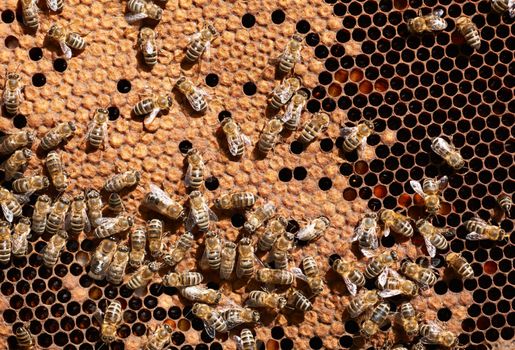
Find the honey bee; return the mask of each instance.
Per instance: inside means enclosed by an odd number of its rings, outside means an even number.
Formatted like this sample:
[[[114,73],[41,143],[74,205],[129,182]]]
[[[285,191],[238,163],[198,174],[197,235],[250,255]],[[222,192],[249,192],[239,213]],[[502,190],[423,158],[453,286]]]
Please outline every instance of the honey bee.
[[[305,296],[299,291],[292,289],[290,289],[287,294],[287,306],[295,310],[306,312],[312,310],[313,306],[309,299]]]
[[[146,245],[146,233],[144,227],[137,227],[132,231],[130,235],[131,249],[129,256],[129,265],[134,268],[140,267],[143,263],[145,259],[145,255],[146,253],[145,249]]]
[[[497,202],[499,206],[504,212],[507,217],[510,217],[510,214],[513,203],[511,196],[505,193],[502,194],[497,197]]]
[[[121,196],[118,193],[114,192],[112,193],[111,193],[108,199],[108,207],[111,212],[117,215],[124,211],[126,211],[125,210]]]
[[[52,11],[57,12],[62,11],[64,7],[64,0],[46,0],[47,7]]]
[[[257,145],[258,149],[261,153],[266,154],[273,149],[280,138],[280,134],[283,128],[283,124],[281,120],[276,118],[272,118],[274,119],[269,120],[265,126],[261,134]]]
[[[66,226],[69,231],[71,235],[78,235],[84,230],[89,233],[90,229],[90,224],[86,208],[87,210],[85,199],[83,194],[76,196],[70,206],[70,211],[66,219]]]
[[[284,128],[288,130],[293,131],[297,129],[299,125],[302,112],[306,104],[308,98],[308,94],[302,90],[298,90],[289,102],[285,112],[280,119],[283,123]]]
[[[291,77],[282,81],[280,85],[279,85],[273,90],[269,101],[269,105],[271,109],[277,110],[284,106],[301,87],[301,80],[297,77]]]
[[[349,153],[355,150],[359,147],[362,152],[366,146],[367,138],[374,133],[374,125],[371,121],[365,120],[364,122],[360,123],[356,126],[352,127],[343,127],[340,131],[342,138],[343,136],[342,150],[347,153]]]
[[[294,234],[285,231],[282,235],[278,236],[277,240],[274,243],[270,252],[268,259],[274,263],[276,269],[285,269],[288,267],[288,263],[290,259],[290,252],[293,247]]]
[[[102,216],[102,209],[103,205],[101,197],[98,191],[94,189],[89,189],[86,194],[87,201],[86,202],[88,211],[88,215],[90,222],[91,226],[94,227],[98,226],[98,221]]]
[[[410,32],[416,34],[421,34],[424,32],[433,32],[440,31],[446,29],[447,25],[446,21],[442,18],[445,12],[441,9],[436,9],[431,14],[422,16],[420,9],[417,17],[409,19],[407,23]]]
[[[377,214],[372,212],[367,212],[364,216],[359,225],[355,228],[353,237],[352,237],[351,241],[358,241],[359,247],[361,251],[365,257],[370,257],[374,256],[374,252],[378,247],[378,240],[377,233],[378,227],[377,218]]]
[[[66,59],[72,59],[72,49],[78,50],[80,51],[84,50],[87,44],[85,39],[78,33],[69,31],[57,24],[53,24],[50,28],[48,32],[48,37],[58,42],[63,53]]]
[[[248,232],[251,233],[255,231],[263,225],[266,221],[270,219],[275,215],[276,209],[275,205],[269,202],[259,207],[247,216],[246,221],[244,225],[244,229]]]
[[[90,270],[87,275],[96,280],[102,280],[106,275],[110,264],[113,258],[117,248],[117,244],[113,241],[109,239],[103,239],[100,243],[91,257],[90,262]]]
[[[464,258],[458,253],[450,252],[445,258],[448,265],[454,270],[464,279],[470,279],[474,278],[474,272],[471,266],[465,258]]]
[[[214,26],[206,23],[203,29],[191,36],[189,44],[186,52],[185,59],[190,62],[196,62],[204,52],[209,53],[210,47],[213,41],[220,35]]]
[[[185,181],[186,186],[191,188],[194,190],[198,190],[201,186],[204,181],[205,164],[203,159],[199,151],[195,148],[191,148],[187,154],[188,167],[186,172]]]
[[[224,133],[226,137],[229,150],[230,154],[235,157],[241,157],[245,151],[245,147],[251,145],[251,141],[241,130],[240,126],[235,122],[233,118],[228,117],[221,120],[221,126]]]
[[[398,257],[397,252],[392,250],[393,251],[386,251],[372,258],[368,263],[364,272],[364,276],[368,279],[372,279],[379,276],[378,280],[383,286],[387,276],[388,269],[397,261]]]
[[[234,242],[226,241],[223,246],[221,250],[220,257],[220,278],[223,280],[229,279],[231,275],[235,265],[236,257],[236,250],[237,246]]]
[[[162,243],[163,235],[163,224],[161,220],[157,219],[151,219],[147,224],[147,240],[150,253],[152,257],[156,257],[161,254],[163,247],[163,241]]]
[[[70,199],[65,194],[59,198],[57,202],[54,203],[51,209],[47,218],[46,226],[46,230],[49,234],[54,235],[59,229],[63,228],[65,221],[65,217],[68,210],[70,206]]]
[[[330,220],[325,216],[321,216],[310,221],[306,227],[302,228],[297,232],[296,237],[299,241],[308,242],[312,242],[320,238],[325,231],[326,231],[330,224]]]
[[[201,303],[195,303],[192,308],[192,313],[203,321],[207,333],[211,338],[215,338],[215,332],[219,332],[223,333],[228,332],[228,325],[226,321],[218,311],[208,305]]]
[[[203,89],[194,85],[190,80],[185,77],[181,76],[176,83],[177,89],[185,96],[189,103],[192,109],[197,112],[203,112],[207,110],[208,104],[206,97],[209,95]]]
[[[438,228],[434,226],[428,221],[423,219],[419,219],[416,223],[417,228],[423,237],[429,254],[432,258],[436,255],[436,249],[445,250],[448,248],[449,244],[443,235],[453,233],[449,230],[444,228]]]
[[[32,30],[37,30],[39,26],[40,22],[38,17],[40,10],[37,5],[38,1],[36,0],[21,0],[21,6],[23,21],[24,25]]]
[[[161,264],[157,262],[151,262],[148,264],[142,265],[130,278],[127,283],[127,287],[134,290],[143,287],[147,286],[153,278],[155,274],[161,268]]]
[[[419,289],[417,285],[411,281],[406,279],[402,277],[394,270],[390,269],[386,278],[384,281],[376,281],[377,286],[382,289],[379,293],[380,297],[386,298],[399,295],[402,295],[410,297],[414,297],[418,295]]]
[[[232,209],[236,209],[252,207],[255,203],[258,197],[251,192],[247,192],[241,191],[243,192],[234,192],[224,193],[214,200],[214,204],[216,208],[228,210]]]
[[[156,4],[151,1],[141,0],[128,0],[127,7],[130,12],[125,15],[125,19],[130,23],[138,21],[144,19],[148,18],[152,20],[159,21],[162,17],[163,9]]]
[[[216,271],[220,268],[221,260],[221,242],[219,237],[217,233],[213,231],[210,231],[206,233],[204,242],[205,248],[203,255],[201,259],[201,266],[204,270],[209,268]]]
[[[282,310],[287,304],[287,299],[283,296],[274,292],[255,290],[250,292],[247,300],[246,305],[250,307],[258,307],[256,308],[262,307],[271,309]]]
[[[31,223],[29,218],[21,217],[19,221],[14,227],[14,228],[11,240],[12,240],[12,252],[13,256],[17,257],[21,257],[26,255],[28,251],[28,239],[30,235],[31,227]]]
[[[182,296],[190,301],[203,303],[208,304],[218,304],[223,294],[220,291],[208,288],[197,286],[187,286],[189,287],[180,288],[179,290]]]
[[[268,225],[264,233],[260,237],[257,243],[257,249],[261,251],[270,251],[279,236],[285,234],[288,223],[284,217],[280,216],[276,218],[271,220]]]
[[[42,195],[37,198],[36,204],[35,202],[34,209],[32,219],[32,230],[35,234],[40,235],[44,233],[47,220],[47,216],[50,211],[51,207],[51,199],[46,195]]]
[[[501,227],[489,224],[480,218],[478,217],[473,217],[464,223],[465,228],[470,232],[466,237],[466,239],[471,240],[481,240],[485,239],[492,240],[501,240],[510,236]]]
[[[413,236],[414,230],[410,223],[410,218],[407,217],[401,214],[389,209],[383,209],[379,211],[378,215],[380,219],[384,224],[383,234],[385,237],[389,236],[391,230],[396,233],[408,238]]]
[[[128,264],[129,260],[129,248],[124,244],[120,244],[117,249],[109,266],[106,277],[107,281],[114,285],[118,285],[122,283],[126,268]]]
[[[2,220],[0,223],[0,264],[8,264],[10,260],[12,248],[10,223]]]
[[[137,45],[142,54],[145,64],[152,67],[157,63],[158,50],[156,40],[157,35],[155,31],[148,27],[141,27],[140,31],[138,36]],[[171,106],[171,99],[170,104]]]
[[[16,216],[17,217],[22,216],[22,208],[21,204],[18,200],[15,195],[14,195],[8,190],[0,186],[0,205],[5,218],[10,224]]]
[[[281,55],[277,58],[278,64],[278,70],[283,74],[287,74],[292,71],[296,63],[301,62],[301,52],[303,47],[302,43],[303,37],[296,33],[290,39]]]
[[[164,323],[162,325],[153,330],[148,338],[147,342],[143,348],[143,350],[165,350],[169,344],[172,338],[173,329],[168,324]]]
[[[162,284],[167,287],[174,287],[179,288],[198,285],[203,282],[204,277],[201,273],[188,271],[180,273],[173,272],[169,273],[162,278]]]
[[[240,336],[234,336],[233,338],[235,341],[237,345],[237,349],[240,350],[257,350],[257,347],[256,342],[254,336],[250,330],[245,328],[240,331]]]
[[[104,343],[108,344],[112,343],[116,339],[116,335],[117,329],[123,321],[123,317],[122,306],[120,302],[116,300],[111,301],[106,310],[105,315],[101,324],[101,339]]]
[[[130,170],[125,172],[115,175],[106,181],[104,185],[104,189],[108,192],[119,192],[129,187],[136,186],[139,182],[141,178],[141,172],[133,170]]]
[[[63,122],[57,124],[54,128],[48,131],[43,137],[40,142],[40,146],[42,150],[47,151],[57,148],[63,141],[67,140],[73,136],[76,130],[75,122]]]
[[[29,161],[32,156],[32,152],[29,148],[25,148],[16,151],[0,166],[3,168],[5,175],[5,180],[8,181],[16,176],[20,176],[22,171],[27,167]]]
[[[452,347],[458,345],[458,338],[451,332],[443,329],[438,325],[434,322],[430,321],[429,322],[423,323],[420,327],[420,334],[424,337],[420,340],[426,344],[434,344],[441,345],[447,347]]]
[[[129,230],[132,226],[134,222],[132,216],[122,214],[114,218],[101,218],[96,221],[98,225],[95,229],[93,233],[95,237],[101,239]]]
[[[440,137],[438,137],[432,140],[431,149],[439,156],[444,159],[447,164],[456,170],[460,169],[465,166],[465,162],[459,151],[450,143]]]
[[[35,139],[35,135],[32,131],[24,130],[19,132],[9,133],[4,136],[0,137],[0,155],[2,156],[9,155],[13,153],[17,150],[25,147],[30,148],[32,144]]]
[[[469,46],[476,50],[479,50],[481,46],[481,40],[478,28],[472,21],[469,17],[465,16],[460,16],[456,21],[456,26],[461,35],[465,38],[465,40]],[[461,156],[458,157],[456,164],[449,164],[456,169],[460,169],[463,165],[459,166],[459,168],[455,167],[462,163]]]
[[[515,17],[515,3],[511,0],[491,0],[491,6],[493,11],[501,15],[506,12],[509,12],[510,17],[513,18]]]
[[[336,255],[332,260],[331,268],[336,272],[342,277],[349,292],[354,296],[357,294],[358,287],[364,286],[366,282],[365,278],[363,274],[356,266],[356,262],[344,262],[340,256]]]
[[[186,232],[181,235],[179,239],[170,247],[168,253],[165,253],[163,257],[164,262],[169,266],[172,267],[176,265],[184,258],[186,254],[191,248],[193,246],[194,238],[193,234],[190,232]]]
[[[436,215],[441,207],[440,198],[440,192],[447,186],[448,182],[447,175],[437,179],[425,178],[421,186],[419,181],[410,180],[410,184],[414,191],[422,197],[425,203],[426,210],[432,215]]]
[[[144,124],[147,128],[151,125],[157,116],[161,111],[167,111],[171,108],[173,101],[171,96],[166,94],[159,95],[153,95],[140,101],[134,106],[133,111],[135,115],[141,116],[145,115]]]
[[[60,255],[66,244],[68,239],[68,234],[63,230],[59,230],[56,234],[51,237],[49,243],[45,246],[41,252],[43,264],[48,267],[52,267],[56,265],[60,256]]]
[[[148,208],[160,214],[165,216],[170,219],[176,220],[183,216],[184,212],[183,206],[174,200],[169,197],[168,194],[155,185],[150,183],[150,192],[146,194],[142,204]]]
[[[62,192],[66,189],[69,183],[68,177],[63,165],[61,159],[60,155],[55,151],[50,151],[47,155],[45,162],[49,175],[53,185],[57,191]]]
[[[108,135],[108,131],[109,111],[104,108],[97,108],[94,114],[93,118],[88,127],[88,130],[86,135],[86,139],[91,147],[98,149],[103,143],[105,148],[106,146]]]
[[[185,223],[186,230],[190,230],[196,225],[200,231],[206,231],[209,229],[210,221],[217,221],[218,219],[214,212],[210,209],[205,199],[200,191],[194,191],[189,194],[190,204],[190,211],[187,219]]]
[[[370,319],[364,321],[361,326],[361,333],[363,336],[370,337],[374,335],[379,331],[380,327],[384,324],[388,317],[390,312],[390,305],[384,302],[380,302],[373,310]]]
[[[286,270],[282,270],[266,268],[261,268],[256,271],[255,279],[260,282],[268,284],[290,285],[294,282],[295,276],[292,272]]]
[[[258,323],[260,320],[260,316],[259,312],[245,307],[233,307],[235,308],[230,308],[221,312],[221,316],[225,319],[227,326],[229,330],[238,326],[245,323]]]
[[[243,237],[238,244],[238,258],[236,266],[236,274],[238,278],[250,278],[254,273],[254,259],[255,261],[254,249],[252,245],[252,241],[247,237]]]
[[[35,350],[38,348],[34,339],[34,337],[31,332],[29,328],[29,324],[25,324],[17,328],[15,332],[15,336],[18,348],[24,350]]]
[[[319,112],[314,115],[311,120],[307,122],[304,126],[298,139],[302,143],[307,144],[311,142],[321,133],[326,130],[330,122],[330,118],[328,114]]]
[[[304,273],[307,278],[307,282],[311,291],[313,295],[318,295],[322,293],[324,289],[324,281],[321,274],[320,270],[315,259],[311,256],[307,256],[302,259],[302,266]]]
[[[18,193],[22,193],[29,196],[35,192],[42,189],[46,188],[50,185],[49,180],[46,176],[34,175],[36,176],[31,176],[20,178],[12,182],[12,186],[13,190]]]
[[[437,277],[432,269],[424,267],[418,264],[408,260],[406,260],[401,263],[400,272],[412,280],[416,282],[420,285],[422,289],[426,289],[433,286],[437,281]]]

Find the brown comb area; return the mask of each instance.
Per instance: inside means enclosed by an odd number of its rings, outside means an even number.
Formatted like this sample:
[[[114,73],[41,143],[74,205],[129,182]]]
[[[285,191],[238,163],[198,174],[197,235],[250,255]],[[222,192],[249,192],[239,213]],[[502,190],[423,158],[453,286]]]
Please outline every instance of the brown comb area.
[[[69,192],[101,187],[108,175],[133,168],[144,172],[139,187],[123,197],[127,211],[136,214],[136,225],[145,223],[150,213],[137,208],[150,183],[162,184],[169,193],[185,202],[184,154],[194,145],[207,157],[210,176],[204,193],[211,203],[222,191],[249,190],[279,207],[279,213],[291,219],[291,232],[315,216],[326,215],[332,224],[321,240],[295,250],[293,257],[297,267],[304,255],[314,255],[329,285],[313,302],[315,307],[304,315],[292,314],[264,317],[264,326],[255,327],[258,349],[336,349],[380,347],[384,334],[364,344],[359,334],[360,325],[343,312],[351,299],[341,279],[328,267],[331,254],[350,255],[349,239],[364,210],[404,208],[413,219],[423,216],[423,200],[412,191],[408,181],[448,174],[451,185],[443,192],[444,204],[438,223],[458,229],[455,237],[450,240],[450,251],[461,253],[473,267],[476,278],[463,282],[441,266],[442,280],[411,302],[429,320],[444,320],[446,328],[459,336],[460,345],[473,349],[513,349],[514,309],[513,237],[499,242],[465,242],[466,230],[460,225],[476,213],[487,221],[500,193],[513,194],[513,147],[513,53],[515,48],[513,19],[492,13],[489,1],[413,0],[323,1],[243,1],[169,0],[157,29],[162,50],[157,65],[151,70],[145,69],[135,48],[138,24],[130,25],[123,18],[126,2],[65,0],[65,10],[58,14],[41,12],[38,33],[28,33],[21,25],[17,0],[4,0],[1,9],[0,35],[5,47],[0,50],[0,63],[10,71],[18,69],[26,87],[20,115],[10,119],[0,117],[0,131],[31,127],[40,138],[58,121],[75,121],[80,130],[64,147],[63,160],[72,180]],[[214,340],[208,336],[201,321],[190,313],[191,306],[173,289],[153,283],[142,293],[92,280],[85,274],[90,255],[98,244],[82,235],[78,240],[70,240],[54,269],[44,267],[39,253],[48,237],[31,239],[28,257],[14,259],[0,271],[0,348],[15,348],[14,330],[26,322],[41,348],[90,350],[101,348],[98,320],[93,315],[114,299],[121,301],[125,316],[117,334],[121,338],[110,349],[141,349],[149,327],[165,321],[174,328],[171,349],[194,350],[236,349],[232,336],[218,334]],[[217,128],[219,120],[231,114],[255,143],[266,120],[267,97],[277,83],[269,59],[277,57],[295,30],[306,35],[302,62],[294,69],[311,93],[307,108],[312,113],[321,110],[331,112],[331,124],[322,136],[305,149],[291,134],[264,159],[250,152],[239,162],[229,157],[227,147]],[[132,115],[130,110],[148,91],[168,92],[179,75],[185,46],[203,20],[213,23],[221,35],[212,48],[209,64],[206,59],[184,73],[211,94],[210,108],[204,117],[194,117],[179,94],[170,111],[156,119],[151,130],[144,130],[142,120]],[[57,45],[45,41],[45,34],[54,20],[86,36],[89,46],[66,63]],[[373,120],[377,134],[369,137],[364,153],[343,154],[340,150],[339,126],[364,119]],[[408,35],[406,20],[415,16],[418,8],[444,7],[448,28],[440,34]],[[106,150],[87,152],[83,138],[95,108],[110,107],[109,144]],[[467,162],[468,169],[455,173],[430,150],[430,139],[444,134],[450,137]],[[462,13],[471,17],[481,32],[482,47],[474,53],[455,30],[455,21]],[[224,296],[240,304],[257,284],[226,283],[209,274],[209,287],[222,289]],[[402,242],[392,235],[380,241],[385,250],[396,245],[401,258],[423,254],[421,236]],[[221,214],[216,226],[229,240],[235,240],[244,221],[243,213]],[[177,270],[194,269],[203,239],[199,234],[190,255],[178,265]],[[396,326],[384,326],[389,337],[403,339]],[[33,157],[28,171],[41,169],[41,158]],[[500,226],[511,234],[514,221],[504,218]],[[185,229],[170,225],[169,229],[182,233]],[[32,215],[29,204],[23,214]]]

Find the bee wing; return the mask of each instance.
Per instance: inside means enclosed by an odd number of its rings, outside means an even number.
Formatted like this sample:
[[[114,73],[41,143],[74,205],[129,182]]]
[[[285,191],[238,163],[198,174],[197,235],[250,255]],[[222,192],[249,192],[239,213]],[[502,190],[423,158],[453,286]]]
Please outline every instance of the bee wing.
[[[102,217],[104,218],[99,218],[96,222],[96,223],[98,226],[102,226],[107,229],[109,229],[113,227],[117,222],[117,218],[107,217]]]
[[[145,43],[144,50],[147,54],[149,54],[153,53],[154,49],[154,48],[151,41],[149,40]]]
[[[10,223],[12,223],[14,216],[14,214],[5,203],[1,203],[1,207],[6,220]]]
[[[218,221],[218,218],[216,214],[209,208],[207,204],[205,204],[205,209],[207,212],[209,216],[209,220],[214,221]]]
[[[239,141],[237,137],[229,137],[228,139],[227,137],[228,147],[231,154],[231,155],[236,156],[238,152],[239,144],[238,140]]]
[[[367,137],[363,137],[361,140],[360,149],[361,152],[365,152],[364,151],[366,147],[367,141]]]
[[[291,273],[293,273],[295,277],[296,277],[302,280],[307,282],[308,280],[307,276],[303,273],[301,269],[297,267],[291,269]]]
[[[71,225],[71,216],[72,216],[71,212],[67,212],[69,213],[65,214],[65,219],[64,226],[66,231],[68,231],[70,229]]]
[[[240,337],[236,335],[234,335],[233,338],[237,346],[237,350],[243,350],[243,345],[242,341]]]
[[[470,232],[466,237],[467,240],[481,240],[486,238],[485,236],[476,232]]]
[[[358,240],[364,233],[364,231],[360,224],[359,226],[358,225],[354,230],[354,235],[352,236],[350,241],[353,242]]]
[[[508,2],[509,14],[511,18],[514,18],[515,16],[515,0],[509,0]]]
[[[91,230],[91,224],[89,218],[89,217],[85,208],[84,208],[82,212],[82,216],[84,221],[84,231],[86,232],[90,232]]]
[[[206,333],[208,334],[210,338],[214,339],[216,334],[216,331],[214,327],[210,325],[205,321],[203,321]]]
[[[13,196],[20,205],[22,205],[22,206],[30,201],[30,195],[35,191],[31,191],[24,194],[13,194]]]
[[[102,325],[104,317],[104,313],[101,309],[97,309],[97,310],[93,315],[93,316],[99,324],[100,325]]]
[[[296,237],[297,239],[302,241],[309,240],[309,237],[312,236],[314,228],[315,228],[316,224],[315,222],[311,222],[305,227],[301,229],[297,232]]]
[[[357,285],[353,283],[347,278],[343,278],[343,279],[348,290],[351,294],[353,296],[355,296],[357,293]]]
[[[441,191],[447,187],[449,183],[448,177],[446,176],[441,176],[437,181],[437,185],[440,191]]]
[[[426,246],[426,247],[430,256],[431,257],[433,258],[436,254],[436,247],[430,242],[429,238],[425,235],[423,236]]]
[[[275,93],[276,95],[279,99],[282,104],[285,104],[291,98],[291,94],[289,86],[288,88],[282,89],[279,88],[275,89]]]
[[[156,185],[152,183],[150,185],[150,191],[158,197],[165,205],[169,205],[172,201],[168,194]]]
[[[148,15],[142,12],[138,13],[130,13],[125,15],[125,18],[127,22],[131,23],[144,19],[148,17]]]
[[[392,296],[400,295],[401,293],[401,291],[396,289],[383,289],[385,290],[381,290],[378,294],[383,298],[394,297]]]
[[[68,60],[72,58],[72,52],[70,48],[68,46],[64,41],[60,41],[59,43],[62,51],[63,51],[65,58]]]
[[[57,1],[53,0],[47,0],[46,3],[48,7],[50,10],[55,12],[59,10],[59,8],[57,4]]]
[[[185,222],[185,228],[189,231],[195,226],[197,222],[196,215],[196,211],[193,209],[191,209]]]
[[[411,186],[416,193],[422,196],[425,196],[425,193],[424,193],[421,185],[420,182],[413,180],[411,180],[410,183]]]
[[[201,33],[200,32],[196,32],[196,33],[190,36],[189,37],[189,43],[191,43],[199,39],[201,35]]]
[[[433,15],[438,17],[442,17],[444,13],[444,10],[442,9],[437,9],[433,11]]]
[[[356,127],[344,127],[340,129],[340,136],[345,137],[349,135],[353,132],[354,132],[355,128]]]
[[[241,138],[244,144],[248,146],[250,146],[252,143],[251,139],[246,135],[242,133],[241,134]]]
[[[375,256],[375,252],[374,249],[361,248],[361,251],[364,256],[368,258],[371,258]]]
[[[158,114],[161,110],[159,107],[157,107],[153,109],[149,115],[145,117],[144,121],[144,125],[147,126],[149,126],[154,120]]]
[[[378,279],[377,280],[380,286],[384,287],[386,283],[388,274],[389,273],[389,269],[385,268],[378,277]]]
[[[383,236],[386,237],[388,237],[390,235],[390,231],[391,231],[389,226],[387,225],[385,225],[383,232]]]

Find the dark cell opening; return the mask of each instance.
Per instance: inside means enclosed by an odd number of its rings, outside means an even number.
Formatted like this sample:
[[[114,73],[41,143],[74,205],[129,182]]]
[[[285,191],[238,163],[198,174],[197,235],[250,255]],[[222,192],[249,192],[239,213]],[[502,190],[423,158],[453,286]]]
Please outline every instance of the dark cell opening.
[[[315,55],[316,57],[321,59],[325,58],[329,55],[329,51],[327,47],[323,45],[320,45],[315,48]]]
[[[226,118],[230,118],[232,116],[231,112],[225,110],[221,111],[218,115],[218,119],[220,122]]]
[[[323,342],[321,338],[317,336],[315,336],[310,339],[309,344],[312,349],[321,349],[323,345]]]
[[[307,170],[303,167],[296,167],[293,172],[293,175],[296,180],[300,181],[304,180],[307,176]]]
[[[205,79],[206,83],[209,87],[213,87],[217,86],[219,82],[219,78],[217,74],[211,73],[207,75]]]
[[[179,143],[179,149],[181,153],[185,154],[193,147],[192,143],[188,140],[184,140]]]
[[[284,337],[284,332],[283,328],[279,326],[276,326],[272,328],[271,333],[273,338],[278,340]]]
[[[319,181],[318,183],[319,187],[322,191],[326,191],[330,189],[332,186],[332,180],[327,177],[322,177]]]
[[[308,21],[304,20],[300,20],[296,25],[296,29],[299,33],[304,34],[308,33],[310,29],[310,25]]]
[[[208,190],[212,191],[216,190],[219,186],[219,181],[216,177],[212,176],[205,180],[205,185]]]
[[[37,73],[32,76],[32,84],[37,87],[41,87],[45,85],[46,83],[46,78],[44,74],[42,73]]]
[[[131,88],[131,84],[129,80],[123,79],[122,79],[118,81],[117,86],[117,90],[121,93],[125,93],[123,94],[130,92]]]
[[[232,215],[231,220],[232,225],[237,228],[240,227],[242,227],[245,221],[245,217],[241,214],[239,213],[235,213],[237,214]]]
[[[257,88],[255,84],[252,82],[248,82],[244,84],[243,89],[244,93],[248,96],[252,96],[253,95],[257,92]]]
[[[442,308],[438,310],[437,316],[439,320],[445,322],[451,319],[452,315],[452,311],[447,308]]]
[[[108,107],[108,116],[110,121],[113,121],[118,119],[120,115],[120,112],[118,107],[112,106],[110,107]]]
[[[43,53],[42,49],[38,47],[34,47],[29,50],[29,55],[30,59],[34,61],[38,61],[43,57]]]
[[[242,24],[245,28],[250,28],[254,26],[256,21],[255,16],[251,14],[247,13],[248,14],[243,15],[241,20]]]
[[[284,182],[288,182],[292,179],[293,175],[292,170],[288,168],[282,168],[279,172],[278,176],[280,180]]]
[[[318,34],[314,33],[309,33],[306,37],[306,43],[310,46],[315,46],[320,42],[320,38]],[[339,39],[338,41],[340,41]]]
[[[1,18],[4,23],[11,23],[14,21],[15,17],[15,13],[11,10],[4,10],[3,12],[2,10]]]
[[[285,18],[285,14],[283,10],[279,9],[278,9],[274,11],[273,11],[271,15],[272,22],[275,24],[280,24],[284,22]]]
[[[304,145],[301,142],[297,141],[293,141],[290,146],[290,151],[295,154],[300,154],[302,153],[304,149]]]
[[[16,128],[20,129],[25,127],[27,124],[26,116],[19,114],[13,118],[13,124]]]

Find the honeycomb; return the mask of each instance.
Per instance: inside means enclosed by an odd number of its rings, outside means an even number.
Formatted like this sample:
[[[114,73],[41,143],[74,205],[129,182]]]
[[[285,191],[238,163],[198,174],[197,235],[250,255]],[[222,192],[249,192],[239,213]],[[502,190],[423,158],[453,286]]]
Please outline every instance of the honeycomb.
[[[249,190],[276,204],[281,214],[290,218],[289,230],[294,232],[310,218],[323,214],[331,219],[331,227],[317,243],[297,248],[292,255],[296,266],[304,255],[314,255],[326,275],[328,288],[313,301],[314,309],[303,315],[285,313],[268,317],[255,329],[259,349],[305,349],[380,348],[380,337],[365,344],[359,334],[359,324],[341,314],[351,299],[342,282],[328,266],[331,254],[349,255],[351,233],[365,210],[404,208],[413,219],[423,216],[423,200],[413,193],[408,181],[448,174],[451,184],[443,193],[444,207],[435,220],[458,230],[450,242],[450,251],[460,252],[473,266],[475,278],[464,282],[447,273],[432,289],[412,301],[427,319],[439,320],[459,336],[460,345],[472,349],[509,349],[514,347],[513,288],[513,234],[504,242],[466,241],[462,223],[476,214],[488,221],[499,193],[513,194],[513,71],[514,33],[513,19],[493,13],[489,1],[438,0],[298,1],[167,1],[162,21],[156,26],[162,51],[158,63],[151,71],[143,66],[134,46],[139,28],[124,21],[125,2],[68,0],[62,13],[40,13],[41,26],[37,33],[26,32],[20,22],[20,9],[17,0],[2,1],[0,31],[5,47],[0,52],[0,61],[6,70],[19,70],[26,88],[20,116],[0,118],[0,131],[32,127],[41,138],[56,122],[74,120],[80,128],[76,136],[64,146],[63,160],[72,180],[69,192],[101,187],[106,177],[115,172],[136,168],[144,173],[139,187],[123,197],[128,211],[137,213],[136,224],[143,224],[151,215],[138,207],[150,182],[160,184],[176,198],[185,198],[184,155],[193,145],[206,153],[210,174],[204,186],[210,202],[225,190]],[[114,299],[122,301],[124,320],[112,349],[141,349],[148,329],[164,320],[174,327],[171,350],[236,349],[232,337],[222,334],[211,340],[200,320],[191,315],[191,305],[178,296],[177,290],[152,283],[147,290],[135,292],[90,279],[86,273],[89,257],[97,243],[83,235],[69,242],[54,269],[43,267],[39,253],[46,243],[44,237],[31,239],[28,257],[14,259],[0,271],[1,348],[15,349],[14,329],[27,322],[40,347],[52,349],[100,349],[102,345],[95,313]],[[306,35],[301,61],[294,69],[310,92],[308,112],[325,111],[331,113],[331,125],[318,140],[306,147],[294,140],[297,135],[287,135],[266,159],[249,152],[240,162],[229,157],[217,124],[231,114],[255,143],[265,122],[266,98],[278,82],[269,59],[277,56],[295,31]],[[180,95],[169,112],[160,116],[148,131],[141,120],[130,113],[133,105],[149,92],[168,91],[182,71],[211,94],[210,108],[204,117],[193,116]],[[212,22],[222,35],[212,47],[210,60],[188,69],[180,65],[188,40],[203,20]],[[86,36],[88,48],[68,61],[61,59],[59,48],[45,39],[45,33],[55,20]],[[83,138],[94,109],[108,106],[110,114],[109,141],[107,149],[88,153]],[[376,134],[369,137],[364,153],[342,154],[339,128],[366,119],[374,121]],[[448,28],[437,35],[409,36],[405,20],[436,6],[444,9]],[[443,134],[449,136],[467,162],[467,170],[455,173],[430,150],[430,139]],[[470,16],[481,32],[481,49],[473,52],[455,30],[455,20],[462,14]],[[417,235],[405,242],[393,236],[382,237],[379,244],[386,249],[396,246],[402,257],[423,254],[421,237]],[[208,274],[209,288],[220,288],[225,297],[241,304],[248,290],[240,281],[222,282]],[[237,211],[231,215],[221,215],[216,227],[230,240],[235,240],[246,217]],[[197,249],[203,245],[199,235],[190,256],[179,264],[177,270],[194,269]],[[40,170],[41,156],[32,158],[28,172]],[[169,224],[172,242],[185,229]],[[506,218],[499,223],[508,233],[513,231],[513,220]],[[31,206],[26,205],[23,214],[31,215]],[[393,311],[399,305],[392,299]]]

